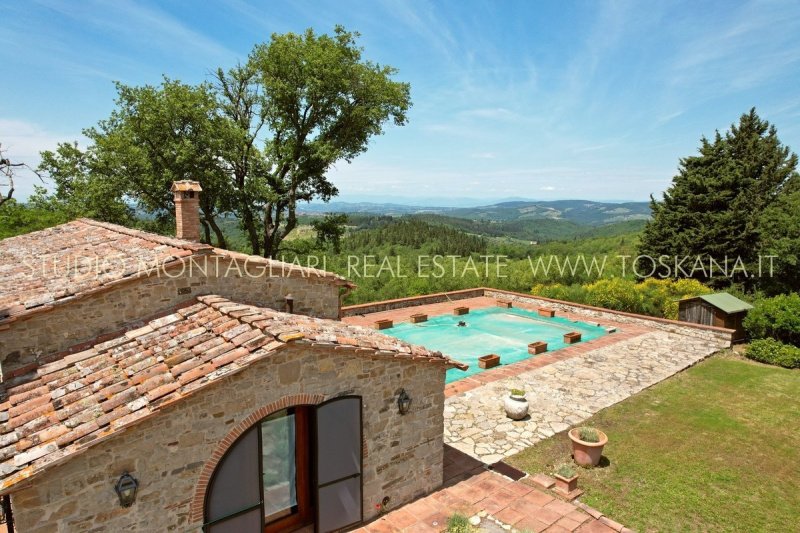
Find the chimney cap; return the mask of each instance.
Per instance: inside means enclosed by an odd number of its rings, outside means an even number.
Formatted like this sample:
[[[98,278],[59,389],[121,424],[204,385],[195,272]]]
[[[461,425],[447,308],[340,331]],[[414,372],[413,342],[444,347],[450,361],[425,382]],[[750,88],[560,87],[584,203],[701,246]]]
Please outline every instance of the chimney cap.
[[[171,189],[172,192],[184,192],[188,191],[201,192],[202,190],[199,182],[190,180],[181,180],[173,182]]]

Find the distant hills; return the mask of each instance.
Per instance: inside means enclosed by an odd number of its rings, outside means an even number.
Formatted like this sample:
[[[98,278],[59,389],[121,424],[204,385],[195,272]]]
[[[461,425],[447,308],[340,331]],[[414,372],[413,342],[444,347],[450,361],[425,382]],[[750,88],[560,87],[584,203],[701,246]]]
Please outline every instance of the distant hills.
[[[509,223],[507,222],[538,220],[564,221],[583,226],[599,226],[621,222],[646,220],[650,218],[649,202],[632,202],[616,203],[581,200],[534,201],[524,200],[516,200],[475,207],[441,207],[419,206],[390,203],[350,202],[331,202],[327,204],[309,204],[298,210],[306,214],[318,214],[336,212],[388,215],[392,216],[413,215],[440,215],[448,217],[476,221]]]

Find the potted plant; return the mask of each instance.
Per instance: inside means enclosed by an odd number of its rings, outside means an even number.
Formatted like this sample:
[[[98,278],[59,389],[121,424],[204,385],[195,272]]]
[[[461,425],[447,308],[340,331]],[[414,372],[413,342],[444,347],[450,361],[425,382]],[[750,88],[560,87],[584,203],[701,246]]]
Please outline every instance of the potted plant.
[[[504,405],[505,410],[508,417],[514,420],[521,420],[527,416],[529,407],[528,401],[526,400],[524,391],[519,389],[512,389],[509,396],[505,398]]]
[[[571,493],[577,489],[578,474],[572,466],[567,464],[562,464],[555,473],[556,485],[556,491],[566,495]]]
[[[597,466],[602,455],[603,449],[608,440],[607,435],[603,432],[594,428],[588,427],[572,428],[567,434],[572,442],[573,453],[573,457],[576,463],[582,466]]]

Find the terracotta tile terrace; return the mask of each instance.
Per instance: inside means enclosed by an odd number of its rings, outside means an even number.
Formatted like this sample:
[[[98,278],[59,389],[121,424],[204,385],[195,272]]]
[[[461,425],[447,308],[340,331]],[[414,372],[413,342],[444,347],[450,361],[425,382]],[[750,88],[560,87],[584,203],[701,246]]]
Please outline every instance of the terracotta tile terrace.
[[[444,474],[445,482],[443,488],[427,496],[386,514],[356,531],[364,533],[426,532],[439,532],[445,529],[450,516],[456,513],[468,516],[482,515],[481,528],[487,531],[505,531],[504,525],[516,531],[602,533],[631,531],[599,512],[580,503],[566,501],[539,485],[534,477],[526,477],[516,481],[498,473],[486,469],[481,462],[446,445],[444,455]]]

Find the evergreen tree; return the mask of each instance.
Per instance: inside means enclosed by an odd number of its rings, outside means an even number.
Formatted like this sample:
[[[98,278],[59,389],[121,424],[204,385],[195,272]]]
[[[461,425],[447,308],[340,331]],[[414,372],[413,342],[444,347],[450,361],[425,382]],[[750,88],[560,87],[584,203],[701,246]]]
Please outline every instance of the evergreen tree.
[[[672,266],[672,275],[682,275],[675,271],[675,257],[690,256],[682,267],[693,277],[722,287],[736,281],[752,289],[759,280],[749,275],[757,272],[762,213],[781,197],[790,179],[796,179],[797,156],[779,141],[775,127],[759,117],[753,108],[723,135],[717,132],[712,140],[702,137],[698,155],[684,158],[680,161],[679,172],[660,202],[651,196],[653,217],[644,228],[638,253],[654,258],[664,255],[671,257],[666,262]],[[739,257],[747,269],[747,276],[738,268],[733,279],[725,278],[717,268],[710,277],[709,264],[712,259],[723,266],[727,257],[730,271]],[[641,259],[639,265],[640,274],[648,274],[654,265],[650,259]],[[692,270],[696,257],[702,258],[706,271]],[[666,268],[659,268],[658,273],[667,274]]]
[[[776,201],[763,212],[760,218],[760,250],[762,257],[762,283],[759,287],[771,294],[793,291],[800,291],[800,179],[796,175],[787,185]]]

